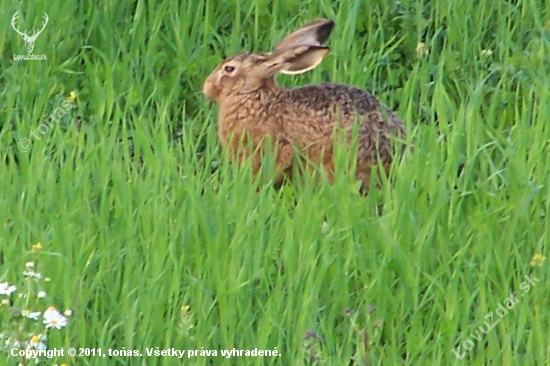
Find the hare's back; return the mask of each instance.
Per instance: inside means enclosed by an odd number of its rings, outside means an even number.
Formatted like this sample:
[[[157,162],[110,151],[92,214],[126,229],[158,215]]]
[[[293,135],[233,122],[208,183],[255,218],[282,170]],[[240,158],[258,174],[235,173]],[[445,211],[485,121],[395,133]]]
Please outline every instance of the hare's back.
[[[305,107],[317,110],[338,110],[340,114],[348,115],[352,114],[357,115],[364,115],[381,108],[381,104],[376,97],[361,89],[352,86],[336,83],[319,84],[310,85],[290,90],[292,98],[295,102],[300,104]]]
[[[343,84],[335,83],[325,83],[323,84],[310,85],[294,89],[289,89],[291,102],[295,111],[302,111],[297,114],[313,114],[317,116],[323,116],[321,123],[330,125],[337,121],[346,128],[351,126],[354,121],[358,121],[368,129],[373,124],[377,124],[382,129],[394,130],[398,135],[404,135],[404,129],[403,124],[396,114],[385,105],[378,100],[375,96],[365,91],[355,87]]]

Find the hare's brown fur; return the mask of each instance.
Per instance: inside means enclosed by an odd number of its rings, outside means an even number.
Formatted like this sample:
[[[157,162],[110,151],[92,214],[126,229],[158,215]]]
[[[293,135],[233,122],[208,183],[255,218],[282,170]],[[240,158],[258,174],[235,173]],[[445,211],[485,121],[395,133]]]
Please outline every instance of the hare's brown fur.
[[[320,20],[307,25],[283,40],[283,47],[277,47],[274,53],[248,54],[237,55],[225,61],[215,69],[205,82],[204,95],[220,103],[218,131],[222,145],[238,163],[250,156],[252,144],[252,162],[254,175],[259,171],[266,137],[270,137],[272,143],[276,150],[277,182],[290,175],[295,152],[322,166],[328,177],[332,182],[334,170],[333,152],[337,127],[343,132],[346,139],[345,144],[350,144],[355,125],[358,132],[357,177],[362,183],[363,189],[368,189],[372,167],[380,161],[387,171],[390,167],[394,152],[395,138],[405,139],[405,129],[398,117],[375,97],[355,87],[334,83],[311,85],[293,89],[279,87],[270,68],[276,68],[279,72],[298,73],[316,66],[328,51],[327,47],[320,47],[320,43],[327,38],[334,23],[326,20]],[[284,44],[287,39],[291,40],[290,44]]]

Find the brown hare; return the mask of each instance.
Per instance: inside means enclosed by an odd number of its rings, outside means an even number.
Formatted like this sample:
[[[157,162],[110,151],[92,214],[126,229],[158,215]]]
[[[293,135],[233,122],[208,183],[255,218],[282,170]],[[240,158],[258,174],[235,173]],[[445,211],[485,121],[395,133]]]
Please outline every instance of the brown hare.
[[[287,89],[276,85],[275,76],[278,72],[285,74],[300,74],[318,66],[330,50],[322,45],[328,38],[335,24],[332,20],[320,19],[307,24],[286,37],[269,53],[244,53],[228,58],[215,68],[205,81],[203,88],[204,95],[219,104],[218,131],[222,146],[229,154],[230,158],[239,164],[250,157],[254,176],[259,172],[266,145],[266,138],[270,138],[275,160],[276,175],[274,180],[276,184],[291,176],[295,153],[302,157],[306,163],[322,167],[331,183],[334,178],[334,145],[337,141],[335,133],[338,129],[345,135],[347,147],[351,144],[354,128],[357,132],[357,159],[356,163],[357,179],[361,181],[363,191],[368,191],[371,169],[374,165],[381,164],[387,173],[390,167],[394,150],[402,152],[402,148],[394,149],[405,140],[405,127],[398,117],[375,97],[355,87],[336,83],[328,83]]]

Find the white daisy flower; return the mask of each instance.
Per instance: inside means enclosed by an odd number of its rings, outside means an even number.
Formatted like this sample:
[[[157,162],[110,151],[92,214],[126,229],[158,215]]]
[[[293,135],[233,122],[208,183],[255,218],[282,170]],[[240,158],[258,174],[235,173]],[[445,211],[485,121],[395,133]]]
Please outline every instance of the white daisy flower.
[[[66,326],[67,324],[67,318],[59,313],[57,310],[47,313],[46,311],[44,314],[44,320],[43,322],[46,326],[46,328],[51,328],[60,329]]]
[[[13,285],[10,286],[7,281],[2,283],[0,283],[0,295],[10,295],[14,292],[16,291],[17,287]]]
[[[22,272],[24,276],[33,278],[40,279],[42,278],[42,274],[31,270],[28,271],[26,270]]]
[[[26,342],[21,342],[18,340],[14,339],[10,337],[5,340],[5,348],[21,348],[21,346],[24,346]]]
[[[33,335],[28,342],[27,349],[29,349],[46,350],[47,348],[45,342],[47,339],[46,335],[42,334],[37,334],[39,335]]]
[[[40,298],[45,298],[46,296],[46,292],[44,291],[40,291],[37,293],[37,297]]]
[[[35,320],[37,320],[40,315],[40,312],[32,312],[32,311],[28,309],[25,309],[21,311],[21,315],[24,317]]]
[[[45,319],[47,317],[52,317],[61,314],[54,305],[50,306],[45,310],[43,315]]]

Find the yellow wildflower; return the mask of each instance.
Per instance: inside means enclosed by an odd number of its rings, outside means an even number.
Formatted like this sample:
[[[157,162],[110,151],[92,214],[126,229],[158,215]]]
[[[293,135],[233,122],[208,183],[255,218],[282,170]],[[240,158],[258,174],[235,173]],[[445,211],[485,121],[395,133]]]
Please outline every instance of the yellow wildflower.
[[[69,97],[67,98],[67,102],[72,103],[76,100],[77,96],[76,92],[75,91],[71,91],[69,94]]]
[[[530,266],[542,266],[545,260],[546,260],[546,256],[545,256],[541,254],[534,254],[530,262]]]
[[[32,252],[36,252],[40,251],[43,247],[41,242],[37,242],[36,244],[32,245]]]
[[[416,52],[418,57],[423,57],[428,55],[428,50],[427,50],[424,42],[418,42],[415,50]]]

